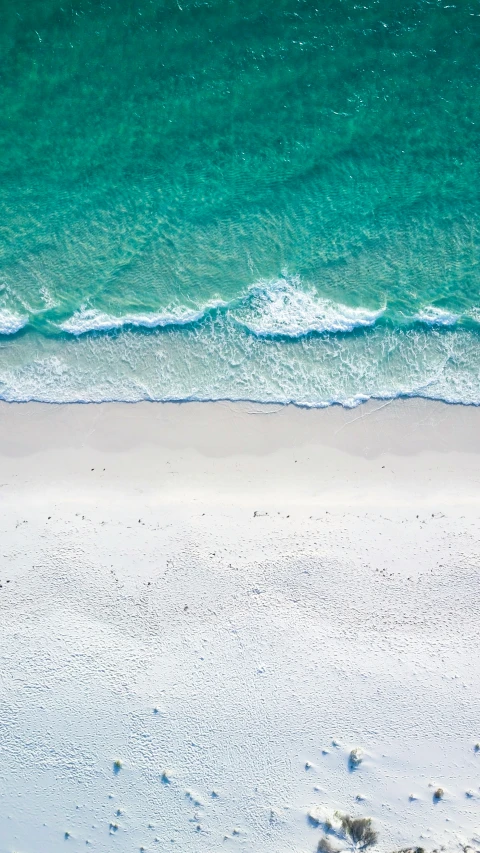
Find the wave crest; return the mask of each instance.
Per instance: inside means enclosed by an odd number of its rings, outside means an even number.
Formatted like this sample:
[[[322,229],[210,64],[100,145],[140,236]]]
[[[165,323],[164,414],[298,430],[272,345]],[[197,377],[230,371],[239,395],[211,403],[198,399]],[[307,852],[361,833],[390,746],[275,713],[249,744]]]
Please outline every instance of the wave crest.
[[[20,315],[7,309],[2,309],[0,312],[0,335],[13,335],[25,327],[28,322],[28,317]]]
[[[319,298],[313,290],[302,288],[298,276],[290,279],[282,279],[272,282],[261,282],[251,287],[244,308],[234,314],[235,319],[256,336],[263,337],[285,337],[297,338],[306,336],[312,333],[337,332],[350,332],[356,328],[372,326],[384,312],[384,308],[374,311],[363,308],[357,308]]]
[[[195,308],[180,305],[167,307],[162,311],[131,312],[118,316],[84,305],[60,323],[43,310],[39,315],[23,316],[7,308],[0,310],[0,335],[14,335],[29,323],[40,332],[55,329],[76,337],[95,332],[101,333],[131,328],[146,329],[181,327],[201,322],[217,315],[225,321],[259,338],[284,338],[299,339],[313,334],[332,333],[348,333],[354,330],[373,326],[381,318],[398,328],[407,328],[418,323],[431,327],[480,326],[480,309],[474,308],[464,313],[456,313],[428,305],[414,315],[389,316],[386,305],[376,310],[363,307],[354,307],[322,297],[311,287],[303,285],[298,275],[269,281],[265,280],[258,281],[237,297],[227,302],[217,299]]]
[[[259,282],[251,286],[245,295],[228,303],[216,300],[196,310],[181,307],[172,309],[164,313],[149,313],[129,314],[118,317],[93,309],[82,308],[58,326],[63,332],[77,336],[92,332],[112,331],[130,326],[135,327],[152,328],[185,325],[201,321],[212,311],[219,310],[235,323],[258,337],[284,336],[298,338],[314,333],[331,332],[348,332],[358,327],[372,326],[385,310],[372,311],[362,308],[356,308],[317,297],[313,290],[303,288],[298,277],[267,282]]]
[[[83,308],[73,314],[71,318],[59,324],[58,328],[67,333],[77,336],[96,331],[111,331],[130,326],[148,328],[153,328],[180,325],[186,325],[201,320],[209,310],[218,307],[221,303],[212,304],[206,308],[195,311],[187,309],[174,309],[169,313],[161,313],[129,314],[118,317],[92,309]]]
[[[414,316],[413,320],[432,326],[453,326],[461,319],[461,315],[456,314],[437,308],[434,306],[426,306],[421,312]]]

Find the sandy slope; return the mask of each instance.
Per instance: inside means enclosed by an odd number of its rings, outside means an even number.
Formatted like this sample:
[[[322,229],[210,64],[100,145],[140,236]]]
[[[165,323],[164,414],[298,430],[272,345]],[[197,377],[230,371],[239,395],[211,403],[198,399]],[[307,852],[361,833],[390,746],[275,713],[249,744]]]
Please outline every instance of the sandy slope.
[[[480,716],[479,545],[480,410],[414,402],[314,411],[219,405],[0,406],[1,589],[0,598],[0,853],[43,853],[90,848],[100,851],[251,851],[255,853],[313,853],[321,833],[307,815],[330,816],[337,809],[374,818],[382,850],[409,844],[457,846],[480,835]],[[350,772],[347,757],[354,746],[363,749],[363,763]],[[435,805],[433,792],[440,785],[446,793]]]

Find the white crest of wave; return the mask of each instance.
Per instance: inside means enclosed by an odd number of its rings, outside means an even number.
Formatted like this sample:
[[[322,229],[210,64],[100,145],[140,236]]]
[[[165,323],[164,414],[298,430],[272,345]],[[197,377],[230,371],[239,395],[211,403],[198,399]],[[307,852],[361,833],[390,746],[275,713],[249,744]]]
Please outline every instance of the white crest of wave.
[[[298,276],[271,282],[260,282],[249,289],[248,316],[243,311],[236,317],[245,327],[258,336],[285,336],[297,338],[307,335],[312,332],[348,332],[358,327],[369,327],[384,313],[384,308],[374,311],[363,308],[357,308],[318,297],[313,290],[302,287]]]
[[[437,308],[434,306],[426,306],[421,312],[415,315],[414,319],[427,325],[448,326],[452,326],[460,319],[459,315]]]
[[[468,317],[476,323],[480,323],[480,308],[476,307],[474,307],[468,312],[467,312],[466,316]]]
[[[28,323],[28,317],[22,316],[7,309],[0,309],[0,335],[9,335],[14,334],[22,329]]]
[[[169,313],[159,313],[129,314],[118,317],[101,312],[95,309],[83,308],[73,314],[71,318],[58,325],[62,331],[75,335],[81,335],[93,331],[106,331],[119,329],[128,326],[151,328],[173,325],[184,325],[201,319],[207,309],[196,310],[180,309],[174,309]],[[218,306],[213,304],[207,308],[213,308]]]

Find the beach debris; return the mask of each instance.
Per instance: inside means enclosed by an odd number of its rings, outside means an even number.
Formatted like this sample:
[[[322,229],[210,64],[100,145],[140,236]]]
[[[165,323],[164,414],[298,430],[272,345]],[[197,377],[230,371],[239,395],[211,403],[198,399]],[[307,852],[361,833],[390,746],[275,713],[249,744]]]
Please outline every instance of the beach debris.
[[[170,770],[166,769],[162,772],[161,776],[161,780],[163,784],[167,785],[171,783],[172,779],[172,774]]]
[[[307,770],[311,769],[312,765],[309,761],[306,761],[305,764],[305,770]]]
[[[271,808],[269,818],[269,824],[272,826],[280,826],[283,822],[284,818],[281,809]]]
[[[188,789],[185,792],[185,796],[192,802],[194,806],[198,807],[202,807],[204,805],[202,800],[200,796],[196,793],[195,792]]]
[[[349,757],[349,769],[352,770],[356,769],[363,761],[363,754],[361,749],[357,747],[351,750]]]

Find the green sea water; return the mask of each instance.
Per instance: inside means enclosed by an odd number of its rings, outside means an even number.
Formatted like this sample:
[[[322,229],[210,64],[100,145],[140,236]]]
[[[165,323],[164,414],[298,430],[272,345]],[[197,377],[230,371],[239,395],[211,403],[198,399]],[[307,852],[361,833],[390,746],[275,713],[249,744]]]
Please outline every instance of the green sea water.
[[[23,0],[1,6],[0,46],[0,397],[9,400],[245,399],[323,405],[406,395],[430,396],[453,402],[480,403],[479,142],[480,116],[480,7],[478,2],[307,0],[147,0],[107,2]]]

